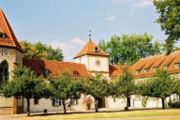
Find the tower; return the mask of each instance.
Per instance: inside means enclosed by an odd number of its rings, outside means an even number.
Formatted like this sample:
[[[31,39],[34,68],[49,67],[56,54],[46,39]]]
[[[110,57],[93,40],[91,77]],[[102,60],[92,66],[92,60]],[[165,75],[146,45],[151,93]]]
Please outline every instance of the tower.
[[[1,8],[0,11],[0,84],[2,84],[3,80],[9,81],[7,80],[12,80],[12,71],[16,68],[18,64],[22,63],[22,51],[21,47],[18,42],[11,28],[10,24],[9,24],[7,19],[2,10]],[[17,100],[13,98],[8,98],[8,99],[1,96],[0,97],[0,114],[2,114],[1,112],[5,113],[6,114],[6,109],[2,109],[6,107],[12,108],[12,111],[7,111],[9,113],[16,113],[17,111]]]
[[[91,34],[89,34],[89,39],[88,41],[75,57],[73,58],[74,60],[74,62],[78,63],[85,64],[88,70],[91,74],[96,73],[102,73],[104,76],[109,77],[109,55],[96,45],[91,39]]]

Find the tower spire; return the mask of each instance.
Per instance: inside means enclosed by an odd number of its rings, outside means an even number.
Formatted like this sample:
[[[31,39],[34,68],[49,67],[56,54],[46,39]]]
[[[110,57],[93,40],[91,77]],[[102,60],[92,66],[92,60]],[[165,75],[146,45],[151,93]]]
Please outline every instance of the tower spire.
[[[91,32],[93,31],[89,30],[89,41],[91,41]]]

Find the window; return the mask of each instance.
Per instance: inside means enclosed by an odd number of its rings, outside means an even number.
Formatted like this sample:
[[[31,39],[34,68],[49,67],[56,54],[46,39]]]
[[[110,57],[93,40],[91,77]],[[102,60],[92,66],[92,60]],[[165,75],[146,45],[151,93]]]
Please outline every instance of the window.
[[[176,69],[180,67],[180,63],[176,63],[175,65],[174,63],[174,66]]]
[[[61,98],[57,99],[59,98],[52,98],[52,106],[60,106],[61,104]]]
[[[97,53],[98,51],[98,47],[95,47],[94,51]]]
[[[145,68],[144,71],[144,73],[147,73],[149,69],[147,68]]]
[[[157,71],[159,67],[155,67],[153,69],[155,73]]]
[[[78,99],[74,99],[70,98],[70,105],[78,105]]]
[[[38,105],[39,103],[39,99],[35,98],[34,99],[34,105]]]
[[[167,70],[168,69],[168,65],[165,65],[164,68],[164,70]]]
[[[5,34],[4,33],[0,33],[0,38],[5,38]]]
[[[140,70],[136,70],[136,74],[139,74]]]
[[[76,71],[73,71],[73,75],[77,76],[78,75],[80,74]]]
[[[0,68],[0,85],[3,83],[1,82],[8,81],[9,77],[8,65],[7,61],[3,61],[2,63],[1,61]]]
[[[48,69],[44,69],[44,71],[43,71],[45,76],[48,76],[50,72],[50,70]]]

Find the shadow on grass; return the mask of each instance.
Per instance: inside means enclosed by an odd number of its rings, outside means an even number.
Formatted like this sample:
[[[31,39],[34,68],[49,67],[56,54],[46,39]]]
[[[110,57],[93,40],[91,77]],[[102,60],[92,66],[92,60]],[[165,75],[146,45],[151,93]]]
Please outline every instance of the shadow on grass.
[[[45,114],[41,113],[35,113],[33,114],[32,112],[30,117],[45,116],[60,115],[65,115],[80,114],[85,114],[100,113],[108,113],[123,112],[137,111],[141,111],[154,110],[165,110],[167,109],[155,108],[148,108],[146,109],[135,109],[125,110],[127,111],[123,110],[102,110],[98,112],[93,111],[89,111],[75,112],[76,111],[69,112],[65,113],[67,114],[61,113],[49,113]],[[174,109],[172,108],[166,108],[169,109]]]

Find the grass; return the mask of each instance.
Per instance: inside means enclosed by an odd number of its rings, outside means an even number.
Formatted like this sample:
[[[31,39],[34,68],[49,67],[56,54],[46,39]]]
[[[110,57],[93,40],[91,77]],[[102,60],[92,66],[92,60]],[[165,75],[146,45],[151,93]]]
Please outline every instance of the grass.
[[[134,117],[134,119],[138,119],[138,117],[144,117],[139,120],[142,120],[161,120],[180,120],[180,109],[169,109],[165,110],[142,110],[136,111],[118,112],[112,112],[94,113],[89,113],[71,114],[64,115],[62,114],[55,115],[41,116],[35,116],[29,117],[23,116],[13,117],[13,118],[21,120],[23,119],[24,120],[71,120],[76,119],[80,120],[89,119],[96,119],[113,118],[123,118],[122,120],[129,117]],[[166,118],[162,116],[173,116],[175,117]],[[148,118],[151,117],[153,118]],[[159,117],[156,117],[157,116]],[[163,117],[160,117],[161,116]]]

